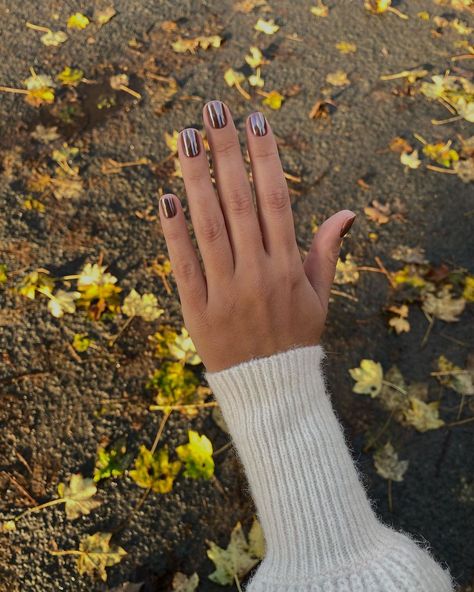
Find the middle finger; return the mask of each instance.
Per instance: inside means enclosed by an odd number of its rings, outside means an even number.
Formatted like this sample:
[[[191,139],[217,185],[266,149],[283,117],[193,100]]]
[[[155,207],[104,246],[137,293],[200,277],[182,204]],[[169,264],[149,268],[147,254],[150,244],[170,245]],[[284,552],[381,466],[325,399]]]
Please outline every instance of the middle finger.
[[[239,258],[255,258],[260,252],[264,252],[263,241],[256,211],[254,206],[251,187],[243,160],[237,132],[230,111],[226,105],[219,101],[211,101],[205,105],[203,116],[206,132],[211,150],[215,180],[233,251],[236,267]]]

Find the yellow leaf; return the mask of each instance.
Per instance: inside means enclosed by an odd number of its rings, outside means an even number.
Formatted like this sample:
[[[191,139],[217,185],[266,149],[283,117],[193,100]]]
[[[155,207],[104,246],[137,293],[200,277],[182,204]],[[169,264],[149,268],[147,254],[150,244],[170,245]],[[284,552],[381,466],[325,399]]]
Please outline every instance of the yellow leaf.
[[[419,275],[415,266],[411,265],[406,265],[404,268],[392,274],[392,278],[393,282],[397,285],[403,284],[407,284],[412,286],[416,288],[422,288],[426,287],[427,283],[425,279]]]
[[[39,106],[44,103],[49,104],[53,103],[55,98],[55,94],[54,89],[50,88],[39,88],[37,89],[29,90],[27,95],[25,97],[26,101],[33,106]]]
[[[122,547],[115,545],[109,543],[113,533],[97,532],[92,535],[86,535],[80,542],[79,550],[82,551],[77,560],[77,568],[80,575],[87,574],[92,575],[96,573],[102,581],[107,581],[106,567],[114,565],[120,562],[127,553]]]
[[[273,19],[267,21],[261,18],[260,17],[254,27],[255,30],[262,32],[268,35],[271,35],[278,31],[280,27],[276,25]]]
[[[67,21],[67,27],[71,29],[83,30],[88,26],[90,22],[88,18],[81,13],[77,12],[69,17]]]
[[[214,572],[210,574],[209,579],[214,582],[223,586],[232,585],[236,579],[241,580],[264,557],[265,549],[261,528],[255,528],[252,526],[253,533],[252,538],[249,532],[249,541],[247,541],[240,522],[238,522],[232,531],[229,544],[226,550],[221,548],[213,542],[209,542],[209,548],[207,552],[208,557],[212,560],[216,568]]]
[[[106,24],[117,14],[115,9],[112,5],[103,9],[98,9],[94,10],[93,19],[97,24],[101,27]]]
[[[374,398],[382,391],[383,371],[381,364],[369,359],[362,359],[359,368],[348,369],[351,376],[356,382],[353,388],[353,392],[361,394],[367,394]]]
[[[153,453],[141,444],[139,454],[135,461],[135,468],[129,472],[130,476],[138,486],[146,489],[150,488],[156,493],[166,494],[172,490],[174,480],[181,467],[181,461],[170,462],[167,448],[163,448],[158,450]]]
[[[77,86],[82,79],[84,75],[83,71],[79,69],[73,68],[66,66],[56,77],[63,85]]]
[[[375,14],[379,14],[385,12],[390,8],[391,4],[391,0],[364,0],[364,5],[366,9]]]
[[[417,15],[420,19],[425,20],[429,20],[430,16],[428,12],[426,11],[421,11],[417,13]]]
[[[262,102],[263,104],[268,106],[274,110],[280,110],[283,100],[286,98],[277,91],[271,91],[264,99]]]
[[[468,275],[465,279],[464,289],[462,295],[464,299],[468,302],[474,302],[474,276]]]
[[[353,53],[357,51],[357,47],[356,44],[348,42],[343,41],[336,43],[336,47],[341,53],[346,54]]]
[[[257,68],[256,73],[250,76],[249,76],[248,80],[250,85],[254,87],[257,87],[262,88],[264,85],[264,81],[261,77],[260,68]]]
[[[8,521],[4,521],[2,525],[2,530],[5,532],[12,532],[16,530],[16,524],[14,520],[6,520]]]
[[[403,151],[400,155],[400,162],[406,166],[412,169],[416,169],[420,166],[421,162],[418,156],[418,150],[414,150],[409,154]]]
[[[122,307],[122,311],[126,316],[131,317],[138,316],[149,322],[156,320],[164,313],[164,310],[159,308],[157,299],[155,295],[150,293],[146,293],[142,296],[134,289],[132,289],[128,296],[124,300]]]
[[[254,69],[262,65],[264,61],[263,55],[259,48],[252,46],[250,49],[250,55],[245,56],[246,63],[250,65]]]
[[[350,83],[346,73],[342,70],[338,70],[334,72],[326,75],[326,81],[330,84],[334,86],[344,86]]]
[[[76,311],[76,306],[75,301],[79,299],[80,293],[75,291],[71,292],[67,292],[63,290],[59,290],[49,296],[48,309],[54,317],[61,318],[65,313],[72,314]]]
[[[354,262],[351,254],[347,254],[344,262],[339,258],[337,262],[334,283],[339,284],[357,283],[359,276],[358,265]]]
[[[229,87],[232,87],[239,83],[239,85],[245,80],[245,76],[241,73],[236,71],[231,68],[227,69],[224,75],[224,79],[226,83]]]
[[[424,297],[422,308],[425,313],[446,322],[459,322],[459,316],[464,310],[466,302],[463,298],[453,298],[451,292],[451,285],[445,285],[437,294],[427,293]]]
[[[389,325],[394,328],[397,334],[401,334],[403,332],[409,332],[411,327],[408,321],[400,316],[397,316],[390,318],[388,322]]]
[[[198,48],[207,49],[210,47],[219,48],[222,42],[222,38],[217,35],[205,37],[206,36],[200,36],[193,39],[186,39],[180,38],[176,41],[172,43],[172,47],[175,52],[180,53],[184,53],[189,52],[194,54]]]
[[[40,41],[46,46],[58,46],[66,41],[68,37],[66,33],[62,31],[53,31],[51,30],[41,36]]]
[[[194,592],[197,588],[199,584],[199,577],[197,573],[194,573],[189,577],[179,571],[173,576],[172,587],[173,592]]]
[[[431,159],[441,165],[449,168],[454,163],[459,160],[459,155],[456,150],[450,148],[451,144],[451,140],[450,142],[444,143],[440,142],[435,144],[425,144],[423,147],[423,153]]]
[[[436,375],[436,377],[442,385],[446,386],[463,396],[469,396],[474,395],[474,373],[472,369],[467,369],[465,370],[449,361],[443,354],[438,359],[438,369],[441,374]]]
[[[178,151],[178,144],[179,132],[175,130],[174,129],[171,135],[167,132],[166,131],[164,135],[165,137],[165,142],[171,153],[176,154]]]
[[[316,16],[322,18],[324,18],[328,16],[329,12],[329,8],[323,4],[322,0],[319,0],[319,4],[316,6],[310,8],[311,13]]]
[[[213,447],[211,442],[205,435],[201,435],[197,432],[192,430],[188,430],[189,443],[181,445],[176,448],[176,452],[179,458],[185,465],[183,473],[185,477],[196,479],[202,478],[207,479],[211,479],[214,473]]]
[[[444,425],[444,421],[439,418],[439,402],[426,403],[415,397],[410,397],[409,400],[410,408],[404,411],[404,417],[407,423],[416,429],[421,432],[436,429]]]
[[[181,335],[177,335],[173,342],[170,343],[168,347],[171,354],[175,358],[191,365],[196,365],[201,363],[201,359],[197,353],[193,342],[186,328],[184,326],[181,331]]]

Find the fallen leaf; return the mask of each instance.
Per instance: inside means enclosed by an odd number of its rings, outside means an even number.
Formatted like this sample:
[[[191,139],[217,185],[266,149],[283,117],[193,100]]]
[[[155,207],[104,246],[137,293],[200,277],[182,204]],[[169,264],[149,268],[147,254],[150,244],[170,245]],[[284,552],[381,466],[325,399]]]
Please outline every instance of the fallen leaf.
[[[61,31],[53,31],[51,30],[44,34],[40,37],[40,41],[46,46],[58,46],[65,42],[68,38],[68,36],[65,32]]]
[[[379,225],[387,224],[390,220],[390,216],[391,210],[389,204],[381,204],[378,200],[373,200],[370,206],[364,207],[364,212],[370,220],[375,222]]]
[[[268,106],[274,110],[279,110],[281,107],[285,97],[277,91],[271,91],[262,101],[263,104]]]
[[[83,353],[88,350],[92,342],[92,340],[88,337],[87,333],[80,334],[76,333],[73,338],[72,346],[75,351],[79,353]]]
[[[102,9],[95,9],[93,14],[93,18],[94,22],[98,24],[101,27],[109,22],[117,13],[114,6],[109,6]]]
[[[400,154],[404,152],[408,153],[412,152],[413,148],[404,138],[397,136],[390,141],[389,145],[389,149],[394,152]]]
[[[369,359],[362,359],[360,365],[361,366],[349,370],[351,377],[356,381],[353,387],[353,392],[361,394],[367,394],[374,398],[382,391],[383,371],[381,364]]]
[[[65,313],[72,314],[76,311],[76,301],[80,298],[80,293],[76,291],[69,292],[62,290],[58,290],[53,294],[49,295],[48,309],[55,318],[61,318]]]
[[[82,70],[74,68],[67,66],[56,76],[56,79],[60,81],[63,85],[77,86],[83,78],[84,74]]]
[[[141,296],[135,289],[132,289],[129,294],[124,300],[121,309],[124,314],[129,317],[139,316],[144,320],[148,322],[156,320],[164,313],[164,309],[159,308],[157,299],[155,295],[151,293],[146,293]]]
[[[346,85],[350,84],[347,74],[342,70],[338,70],[332,73],[328,73],[326,77],[326,81],[330,84],[337,87]]]
[[[387,11],[391,5],[391,0],[364,0],[364,7],[371,12],[375,14],[379,14]]]
[[[463,298],[453,298],[450,285],[444,285],[436,295],[431,293],[425,294],[422,306],[423,311],[427,314],[446,322],[455,322],[459,321],[459,315],[461,315],[465,308],[466,302]]]
[[[399,307],[393,306],[389,307],[389,311],[397,315],[389,319],[388,324],[394,328],[397,334],[401,334],[403,332],[410,332],[410,325],[407,319],[409,310],[407,305],[403,304],[403,305]]]
[[[239,581],[264,557],[265,547],[263,540],[263,535],[259,523],[255,520],[250,531],[248,543],[247,541],[240,522],[238,522],[232,531],[229,544],[227,549],[220,548],[213,542],[208,542],[209,546],[207,553],[208,557],[212,560],[216,568],[214,572],[209,575],[209,579],[214,582],[223,586],[232,585],[235,581],[236,577]]]
[[[260,68],[257,68],[256,73],[250,75],[248,79],[249,83],[252,87],[256,87],[261,88],[264,86],[264,81],[261,77],[261,73]]]
[[[267,21],[261,18],[260,17],[254,27],[255,30],[262,32],[268,35],[271,35],[278,31],[280,27],[276,25],[273,19]]]
[[[420,167],[421,162],[418,155],[418,150],[416,149],[411,152],[412,153],[402,152],[400,155],[400,162],[404,165],[412,169],[416,169]]]
[[[166,447],[159,449],[152,454],[144,445],[141,445],[138,457],[135,460],[135,468],[129,472],[129,475],[138,486],[147,489],[149,488],[156,493],[169,493],[172,489],[174,480],[181,467],[181,461],[169,461],[168,451]]]
[[[420,432],[436,429],[444,425],[444,421],[439,418],[439,402],[426,403],[414,397],[409,397],[409,401],[410,407],[404,413],[404,417],[407,423],[416,429]]]
[[[404,245],[400,245],[395,247],[391,254],[391,258],[408,263],[422,265],[428,265],[428,260],[426,259],[425,250],[421,247],[409,247]]]
[[[469,396],[474,395],[474,372],[470,369],[463,370],[462,368],[449,361],[443,354],[438,359],[438,371],[444,373],[436,375],[436,377],[441,384],[453,390],[463,396]]]
[[[465,277],[464,289],[462,295],[464,299],[468,302],[474,302],[474,276],[469,275]]]
[[[181,38],[176,41],[172,43],[172,47],[175,52],[180,53],[184,53],[188,52],[195,54],[197,49],[201,48],[205,50],[210,47],[219,48],[223,40],[220,36],[216,35],[211,36],[199,36],[193,39],[183,39]]]
[[[197,353],[193,342],[186,328],[182,326],[181,334],[176,336],[173,342],[169,343],[168,348],[171,355],[178,360],[191,365],[195,365],[200,364],[202,360]]]
[[[395,417],[399,422],[402,418],[401,413],[405,411],[409,407],[408,388],[402,374],[397,366],[393,366],[384,374],[384,378],[381,391],[378,398],[384,407],[389,411],[393,412]]]
[[[390,442],[387,442],[383,447],[377,450],[374,454],[374,464],[378,474],[385,479],[393,481],[401,482],[407,469],[408,469],[409,461],[400,461],[398,455]]]
[[[235,11],[244,13],[248,13],[259,7],[266,7],[267,5],[266,0],[242,0],[235,3],[234,8]]]
[[[56,126],[46,127],[39,123],[35,128],[35,130],[31,133],[31,137],[36,140],[42,143],[47,144],[53,142],[59,138],[60,136],[56,129],[58,129]]]
[[[354,53],[358,50],[356,44],[349,42],[343,41],[336,43],[336,48],[343,54],[347,54]]]
[[[457,151],[451,148],[451,141],[444,144],[442,142],[435,144],[430,144],[428,143],[423,146],[423,153],[431,159],[441,165],[449,168],[452,165],[459,160],[459,155]]]
[[[67,27],[71,29],[83,30],[88,26],[90,22],[88,17],[79,12],[77,12],[70,16],[67,21]]]
[[[253,46],[249,48],[250,54],[244,57],[247,64],[248,64],[254,69],[260,66],[265,63],[262,53],[258,47]]]
[[[174,592],[193,592],[197,589],[199,582],[199,577],[197,573],[194,573],[189,577],[184,574],[178,571],[173,577],[172,588]]]
[[[58,486],[58,493],[59,497],[65,500],[65,505],[66,515],[69,520],[73,520],[78,518],[82,515],[88,515],[91,511],[99,506],[102,502],[91,499],[96,493],[97,489],[92,479],[82,477],[82,474],[74,474],[70,477],[69,486],[61,482]]]
[[[347,254],[344,262],[339,258],[336,265],[336,271],[335,276],[334,283],[339,285],[351,283],[356,284],[359,278],[359,273],[357,264],[354,262],[351,254]]]
[[[213,447],[211,442],[205,435],[201,435],[197,432],[192,430],[188,430],[189,443],[181,445],[176,448],[176,452],[180,460],[184,463],[185,467],[183,472],[184,476],[194,479],[211,479],[214,473]]]
[[[117,545],[109,544],[113,533],[97,532],[91,535],[86,535],[80,542],[79,550],[83,552],[77,559],[77,568],[80,575],[87,574],[93,576],[96,572],[102,581],[107,581],[106,567],[114,565],[120,562],[127,553],[123,548]]]
[[[224,79],[226,83],[229,87],[232,87],[236,85],[240,85],[244,80],[245,82],[245,76],[241,73],[236,71],[231,68],[230,68],[228,69],[227,69],[224,75]]]
[[[316,16],[322,18],[326,18],[329,14],[329,8],[323,4],[322,0],[319,0],[319,2],[317,6],[311,7],[310,8],[311,13]]]

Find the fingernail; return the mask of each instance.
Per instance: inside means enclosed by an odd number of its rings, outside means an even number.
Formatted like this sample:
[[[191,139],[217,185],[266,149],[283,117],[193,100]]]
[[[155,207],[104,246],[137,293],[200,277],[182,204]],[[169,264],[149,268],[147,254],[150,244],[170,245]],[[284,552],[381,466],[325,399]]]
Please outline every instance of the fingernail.
[[[160,200],[164,214],[166,218],[170,218],[174,217],[177,212],[176,206],[172,197],[167,195],[161,197]]]
[[[212,101],[207,104],[207,111],[213,128],[218,129],[225,127],[226,123],[226,117],[223,104],[221,101]]]
[[[340,232],[340,236],[341,238],[345,236],[349,231],[353,224],[355,220],[356,216],[353,216],[353,217],[346,220],[343,225]]]
[[[182,136],[184,152],[187,157],[194,157],[198,155],[200,150],[199,143],[196,130],[189,128],[182,131]]]
[[[250,115],[250,123],[252,131],[255,136],[262,136],[266,135],[267,131],[266,122],[265,118],[263,114],[259,112],[256,112]]]

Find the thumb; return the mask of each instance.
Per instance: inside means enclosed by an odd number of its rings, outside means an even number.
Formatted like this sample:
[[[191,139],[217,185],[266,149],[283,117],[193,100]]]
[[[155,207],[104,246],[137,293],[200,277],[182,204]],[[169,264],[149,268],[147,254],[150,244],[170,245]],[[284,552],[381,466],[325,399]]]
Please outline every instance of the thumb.
[[[347,233],[351,227],[356,217],[355,213],[349,210],[342,210],[332,216],[323,223],[314,236],[310,249],[303,263],[305,272],[311,284],[319,296],[322,304],[327,309],[331,287],[334,279],[337,261],[338,260],[342,239]]]

